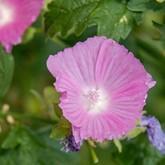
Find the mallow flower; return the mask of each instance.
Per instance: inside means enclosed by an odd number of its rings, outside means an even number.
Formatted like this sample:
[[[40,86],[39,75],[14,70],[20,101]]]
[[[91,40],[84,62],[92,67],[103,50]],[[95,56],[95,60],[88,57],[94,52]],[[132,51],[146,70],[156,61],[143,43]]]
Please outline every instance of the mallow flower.
[[[143,116],[141,121],[140,126],[145,126],[147,129],[147,133],[149,140],[155,148],[157,148],[158,151],[160,151],[160,153],[165,154],[165,133],[164,133],[158,120],[153,116]]]
[[[43,0],[0,0],[0,41],[8,53],[10,53],[12,49],[12,46],[21,43],[21,38],[26,29],[36,20],[38,16],[43,5]]]
[[[142,110],[146,100],[148,90],[156,84],[152,79],[151,75],[147,73],[140,61],[134,57],[134,55],[123,46],[112,40],[101,36],[90,38],[83,42],[79,42],[71,48],[67,48],[63,51],[59,52],[55,55],[50,55],[47,61],[47,66],[52,75],[56,78],[56,82],[54,84],[57,91],[61,93],[60,103],[59,105],[62,110],[64,117],[72,124],[72,132],[76,142],[80,142],[89,138],[99,141],[115,139],[119,138],[126,134],[135,127],[137,119],[140,119],[142,115]]]

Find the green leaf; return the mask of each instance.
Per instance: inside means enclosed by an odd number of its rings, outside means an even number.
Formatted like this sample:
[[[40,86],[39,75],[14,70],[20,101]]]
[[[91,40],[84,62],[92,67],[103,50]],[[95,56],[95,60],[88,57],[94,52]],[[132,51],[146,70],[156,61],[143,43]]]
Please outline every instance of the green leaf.
[[[58,123],[54,126],[50,135],[50,137],[54,139],[58,139],[63,138],[70,134],[71,130],[71,126],[69,122],[63,117],[61,117]]]
[[[74,33],[78,36],[82,34],[86,29],[88,27],[95,25],[97,25],[98,35],[103,35],[114,39],[118,41],[121,38],[126,38],[131,30],[134,21],[134,17],[135,13],[132,12],[127,9],[127,4],[123,2],[120,2],[116,0],[62,0],[64,1],[58,0],[53,0],[48,6],[49,11],[45,14],[45,29],[49,36],[53,37],[55,35],[59,35],[59,33],[62,37],[66,37],[70,34]]]
[[[2,144],[2,147],[6,149],[11,148],[13,148],[17,146],[18,145],[17,136],[19,136],[18,131],[17,129],[13,129],[15,130],[11,130],[10,134],[8,136]]]
[[[62,117],[62,111],[60,107],[59,108],[58,104],[54,104],[54,111],[57,117],[60,118]]]
[[[94,149],[89,142],[90,141],[86,141],[87,143],[88,148],[90,152],[91,156],[93,160],[93,164],[94,162],[95,164],[99,162],[99,160]]]
[[[57,92],[54,87],[50,86],[44,88],[44,92],[43,92],[46,103],[48,107],[48,108],[53,110],[55,108],[53,107],[55,103],[56,104],[60,103],[59,97],[60,99],[60,93]]]
[[[13,56],[5,53],[1,45],[0,46],[0,98],[4,96],[8,89],[10,85],[12,79],[14,67],[14,61]]]
[[[33,130],[25,126],[19,126],[21,127],[13,128],[11,131],[4,142],[3,143],[3,148],[0,148],[0,164],[3,165],[55,165],[57,164],[62,165],[66,165],[71,164],[76,165],[78,164],[78,160],[75,153],[74,155],[70,153],[66,154],[64,152],[60,151],[61,146],[60,146],[58,141],[52,140],[48,137],[50,130],[51,129],[45,129],[38,131],[37,130],[33,131]]]
[[[165,2],[165,0],[155,0],[159,3],[161,3]]]
[[[134,138],[140,134],[145,132],[146,128],[147,127],[136,127],[128,133],[124,138],[126,138],[130,139]]]
[[[160,33],[160,38],[158,39],[162,40],[165,40],[165,23],[161,25],[162,24],[155,23],[157,22],[152,21],[154,26],[157,28]]]
[[[33,27],[29,27],[25,32],[23,36],[22,42],[25,44],[27,43],[31,40],[32,40],[37,30],[37,29]]]
[[[122,145],[120,141],[121,140],[116,139],[114,140],[113,141],[119,152],[120,154],[122,151]]]
[[[6,149],[10,148],[14,148],[18,145],[25,145],[31,143],[33,145],[37,145],[35,144],[42,146],[42,144],[40,140],[36,138],[35,134],[27,127],[25,126],[19,126],[21,127],[13,128],[12,128],[8,136],[2,144],[2,147]]]
[[[62,111],[59,107],[58,105],[60,102],[60,93],[58,93],[54,87],[50,86],[49,86],[45,88],[43,94],[44,94],[44,98],[46,103],[46,107],[52,112],[54,113],[55,112],[56,117],[59,118],[62,116]]]
[[[165,12],[165,3],[159,3],[155,0],[130,0],[127,5],[127,8],[131,11],[135,13],[134,15],[136,22],[138,25],[143,22],[143,13],[148,10],[158,11],[161,12]]]
[[[149,9],[156,11],[158,11],[165,12],[165,3],[160,3],[155,0],[130,0],[128,3],[128,9],[132,11],[141,12],[143,12]]]
[[[146,1],[142,0],[130,0],[128,3],[128,9],[132,11],[141,12],[147,10],[147,7],[150,1],[151,0],[144,0]]]
[[[127,8],[131,11],[135,13],[134,16],[136,21],[138,25],[143,22],[143,14],[146,10],[150,10],[162,12],[165,12],[165,3],[160,3],[155,0],[130,0],[127,5]]]

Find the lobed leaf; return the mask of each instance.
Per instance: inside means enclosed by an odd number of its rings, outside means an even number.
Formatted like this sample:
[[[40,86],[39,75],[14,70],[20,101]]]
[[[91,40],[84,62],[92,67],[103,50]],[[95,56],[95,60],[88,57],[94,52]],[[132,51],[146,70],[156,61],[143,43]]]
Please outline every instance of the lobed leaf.
[[[62,37],[66,37],[70,34],[74,33],[78,36],[80,36],[86,29],[88,27],[95,25],[97,25],[97,35],[101,35],[109,37],[114,39],[117,41],[121,38],[125,39],[128,35],[132,28],[132,27],[134,20],[134,16],[136,13],[129,11],[125,2],[116,0],[53,0],[48,6],[48,11],[45,15],[45,30],[50,37],[52,37],[56,35],[61,35]]]
[[[71,131],[71,126],[69,122],[63,117],[61,117],[57,124],[54,125],[56,126],[54,126],[50,135],[50,137],[54,139],[58,139],[63,138],[69,135]]]

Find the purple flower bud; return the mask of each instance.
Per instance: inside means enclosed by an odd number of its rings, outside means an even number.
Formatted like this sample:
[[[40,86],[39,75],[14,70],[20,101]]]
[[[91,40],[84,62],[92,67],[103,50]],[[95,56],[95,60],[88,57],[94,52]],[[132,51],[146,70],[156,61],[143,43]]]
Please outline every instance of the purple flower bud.
[[[75,152],[79,151],[82,145],[82,142],[78,142],[77,144],[74,137],[71,133],[70,135],[65,138],[66,139],[61,140],[61,145],[62,143],[63,147],[61,150],[65,152],[70,152],[68,151]]]
[[[161,151],[160,152],[160,153],[165,154],[165,133],[163,131],[159,122],[155,117],[151,116],[145,117],[147,116],[143,116],[142,119],[141,124],[140,122],[140,126],[144,126],[148,129],[147,130],[148,137],[153,146],[157,148],[157,150]]]

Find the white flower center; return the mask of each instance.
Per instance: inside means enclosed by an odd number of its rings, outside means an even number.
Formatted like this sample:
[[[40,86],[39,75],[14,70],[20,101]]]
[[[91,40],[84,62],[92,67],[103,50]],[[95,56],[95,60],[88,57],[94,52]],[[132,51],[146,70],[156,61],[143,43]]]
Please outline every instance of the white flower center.
[[[12,21],[13,15],[13,9],[10,9],[12,8],[6,5],[2,2],[0,2],[0,27],[1,27]]]
[[[108,101],[106,93],[102,90],[96,89],[88,89],[90,90],[86,90],[83,95],[84,103],[85,103],[85,107],[88,111],[92,113],[96,113],[104,111]]]

